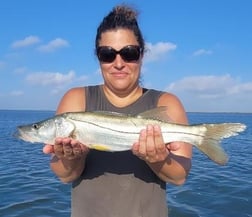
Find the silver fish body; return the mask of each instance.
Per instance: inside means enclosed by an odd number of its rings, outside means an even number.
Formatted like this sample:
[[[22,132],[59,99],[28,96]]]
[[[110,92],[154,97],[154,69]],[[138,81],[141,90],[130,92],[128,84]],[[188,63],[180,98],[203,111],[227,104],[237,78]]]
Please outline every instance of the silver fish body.
[[[183,125],[171,123],[167,121],[167,117],[164,117],[164,110],[162,107],[142,113],[136,116],[125,115],[111,112],[70,112],[55,116],[49,119],[28,125],[19,126],[17,136],[24,141],[41,143],[54,144],[55,138],[60,137],[71,137],[94,149],[106,151],[119,151],[130,150],[134,142],[138,141],[140,130],[145,129],[148,124],[155,125],[160,125],[164,141],[166,143],[178,141],[192,144],[200,150],[216,163],[223,165],[227,162],[228,157],[220,145],[221,140],[235,135],[245,130],[246,126],[240,123],[203,124],[193,125]]]

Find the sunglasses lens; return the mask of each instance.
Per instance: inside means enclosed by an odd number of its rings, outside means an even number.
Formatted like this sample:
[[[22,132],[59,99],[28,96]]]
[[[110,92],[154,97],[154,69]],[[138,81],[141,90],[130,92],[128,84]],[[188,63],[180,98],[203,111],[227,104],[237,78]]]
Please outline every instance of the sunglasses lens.
[[[104,46],[98,47],[97,52],[97,54],[99,61],[107,63],[112,63],[115,59],[117,54],[119,54],[124,61],[127,62],[134,62],[139,60],[140,56],[140,46],[130,45],[129,46],[123,47],[121,50],[117,51],[111,47],[107,46]]]
[[[107,47],[99,47],[97,53],[98,58],[101,62],[105,62],[109,63],[113,62],[116,57],[116,52],[113,48]]]
[[[138,61],[140,57],[140,48],[137,46],[126,46],[128,47],[124,47],[120,52],[120,54],[123,60],[127,62],[129,62]]]

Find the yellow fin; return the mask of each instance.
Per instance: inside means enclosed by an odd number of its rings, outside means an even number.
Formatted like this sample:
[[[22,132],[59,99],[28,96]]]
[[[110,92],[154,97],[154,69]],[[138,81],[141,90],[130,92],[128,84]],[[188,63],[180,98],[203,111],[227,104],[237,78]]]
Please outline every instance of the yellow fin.
[[[98,144],[92,144],[89,146],[93,149],[101,151],[110,151],[110,148],[104,145]]]

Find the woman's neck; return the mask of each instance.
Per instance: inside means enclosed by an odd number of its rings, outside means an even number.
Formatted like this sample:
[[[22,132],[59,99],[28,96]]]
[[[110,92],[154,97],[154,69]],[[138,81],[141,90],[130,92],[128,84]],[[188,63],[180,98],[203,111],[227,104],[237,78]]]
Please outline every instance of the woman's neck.
[[[110,102],[112,104],[117,107],[121,107],[119,108],[125,107],[131,104],[137,100],[138,98],[142,96],[142,88],[138,85],[133,89],[129,91],[130,90],[124,91],[119,90],[117,91],[111,90],[110,88],[105,85],[102,85],[103,91],[105,95]]]

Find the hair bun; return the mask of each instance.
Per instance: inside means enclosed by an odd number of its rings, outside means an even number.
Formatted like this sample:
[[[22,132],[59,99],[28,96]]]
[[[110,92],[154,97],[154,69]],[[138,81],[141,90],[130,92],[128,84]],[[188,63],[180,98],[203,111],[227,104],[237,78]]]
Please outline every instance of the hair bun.
[[[136,20],[138,16],[138,12],[135,10],[134,10],[130,7],[126,5],[119,5],[115,7],[114,6],[112,13],[113,13],[118,16],[120,17],[123,16],[128,20]]]

